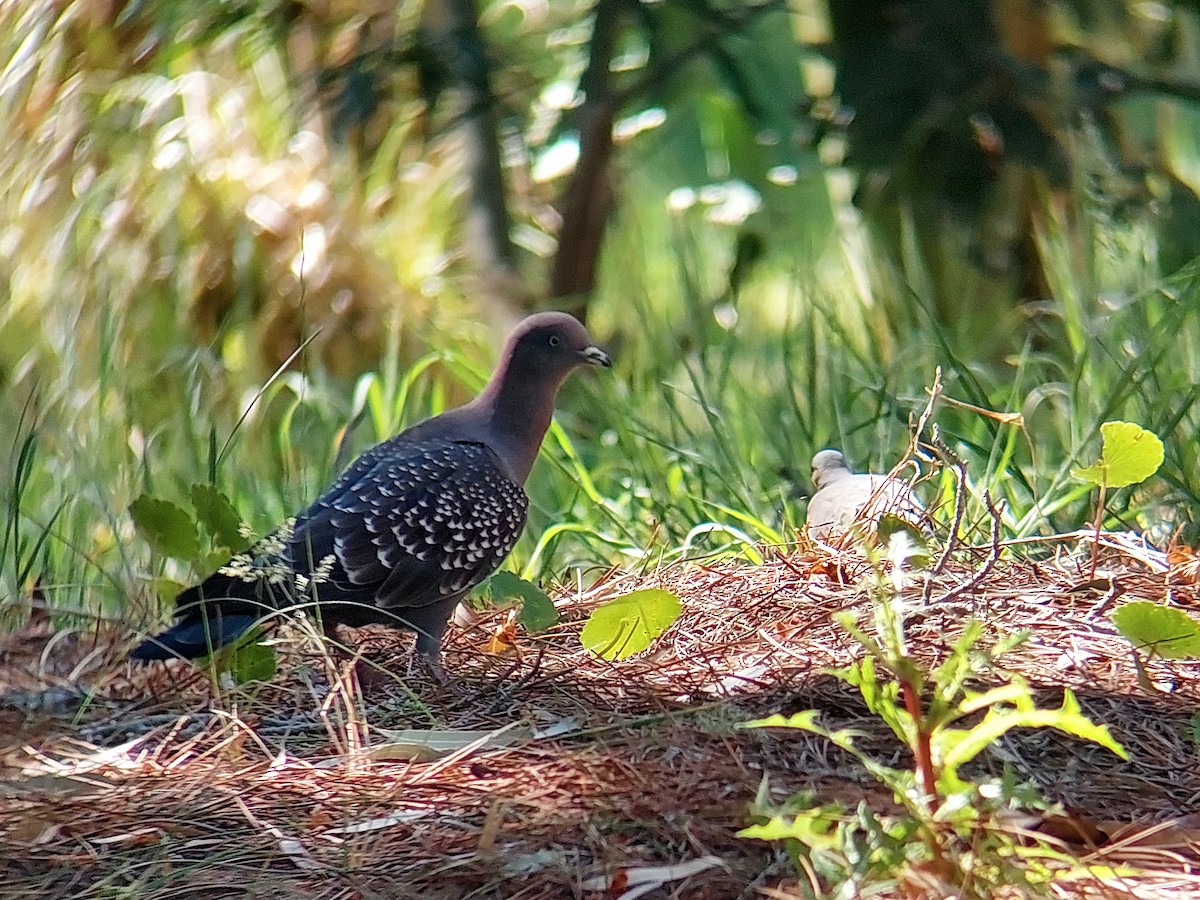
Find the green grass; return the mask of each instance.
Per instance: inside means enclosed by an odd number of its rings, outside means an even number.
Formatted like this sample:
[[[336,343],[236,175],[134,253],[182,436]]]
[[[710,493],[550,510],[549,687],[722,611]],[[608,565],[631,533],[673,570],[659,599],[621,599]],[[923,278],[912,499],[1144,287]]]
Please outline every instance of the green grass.
[[[414,111],[403,109],[370,164],[313,149],[283,83],[284,61],[251,22],[210,47],[166,54],[155,69],[140,72],[120,48],[89,44],[36,3],[0,18],[0,45],[14,54],[33,25],[43,43],[0,77],[0,121],[11,136],[0,156],[0,291],[0,421],[12,449],[0,466],[0,623],[20,622],[35,578],[57,610],[145,623],[155,616],[163,585],[204,574],[153,556],[133,530],[127,507],[142,492],[184,503],[194,482],[217,484],[260,534],[315,496],[356,450],[469,396],[483,380],[500,339],[458,262],[448,255],[458,224],[454,157],[438,145],[422,148],[413,134]],[[821,446],[840,445],[859,468],[887,469],[899,458],[938,366],[949,398],[1025,417],[1015,426],[946,404],[933,417],[942,439],[969,463],[969,523],[981,522],[983,491],[1006,500],[1005,533],[1020,536],[1074,529],[1087,522],[1090,497],[1069,472],[1097,453],[1099,423],[1115,417],[1135,421],[1163,437],[1167,461],[1152,483],[1110,496],[1110,526],[1148,528],[1159,540],[1188,522],[1200,496],[1200,320],[1195,268],[1161,281],[1145,231],[1118,221],[1082,189],[1073,196],[1070,228],[1048,210],[1038,239],[1058,303],[1009,337],[1009,356],[998,359],[931,319],[925,300],[845,215],[825,245],[773,249],[734,298],[724,292],[736,229],[667,211],[654,171],[633,171],[605,247],[591,327],[618,357],[615,371],[577,377],[563,392],[557,424],[531,480],[532,520],[511,566],[535,578],[716,552],[756,559],[755,544],[790,540],[803,518],[809,459]],[[312,340],[285,371],[278,368],[298,339]],[[1012,314],[996,312],[997,329],[1010,327]],[[876,273],[870,288],[855,272]]]

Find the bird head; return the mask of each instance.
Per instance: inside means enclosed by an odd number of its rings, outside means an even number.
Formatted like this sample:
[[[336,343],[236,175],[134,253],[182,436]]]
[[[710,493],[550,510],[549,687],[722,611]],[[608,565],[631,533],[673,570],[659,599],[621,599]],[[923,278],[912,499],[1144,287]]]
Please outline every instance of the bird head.
[[[819,489],[824,485],[844,474],[849,474],[843,453],[835,449],[825,449],[816,453],[812,460],[812,479],[815,486]]]
[[[510,371],[526,373],[540,381],[562,382],[575,368],[585,365],[611,367],[612,361],[608,354],[593,343],[585,327],[574,317],[562,312],[545,312],[530,316],[519,324],[510,337],[506,349]]]
[[[476,400],[463,409],[467,418],[482,415],[488,424],[491,445],[500,452],[514,477],[522,483],[527,476],[552,418],[557,392],[572,371],[583,366],[612,366],[607,353],[593,343],[586,329],[576,318],[562,312],[543,312],[524,319],[511,334],[492,377]]]

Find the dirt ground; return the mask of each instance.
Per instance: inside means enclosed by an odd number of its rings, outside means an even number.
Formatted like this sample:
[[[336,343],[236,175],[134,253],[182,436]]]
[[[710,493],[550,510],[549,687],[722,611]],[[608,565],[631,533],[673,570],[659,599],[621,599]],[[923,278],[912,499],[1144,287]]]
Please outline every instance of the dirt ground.
[[[763,565],[686,562],[646,575],[606,573],[588,591],[555,591],[563,621],[545,635],[518,637],[518,653],[489,654],[483,648],[506,614],[491,613],[470,629],[451,629],[445,663],[456,679],[448,688],[407,670],[410,639],[385,629],[354,635],[369,659],[405,676],[395,680],[353,677],[290,629],[279,636],[280,674],[248,691],[215,690],[206,677],[181,662],[132,667],[122,659],[136,637],[127,625],[56,630],[43,614],[0,641],[0,897],[602,898],[738,898],[799,896],[796,870],[779,846],[737,837],[765,774],[774,800],[808,789],[820,799],[892,809],[893,798],[840,750],[809,733],[738,728],[752,717],[817,709],[826,725],[861,730],[861,744],[891,765],[906,765],[905,750],[853,692],[826,672],[862,654],[832,616],[842,610],[869,612],[862,559],[806,546],[777,552]],[[1194,564],[1169,566],[1155,554],[1112,544],[1092,578],[1087,547],[1074,540],[1013,547],[989,563],[990,549],[963,550],[925,587],[915,582],[904,596],[911,655],[934,665],[970,617],[980,618],[992,637],[1028,628],[1030,639],[1001,662],[1036,686],[1041,703],[1058,706],[1065,686],[1075,691],[1087,716],[1109,727],[1131,759],[1049,729],[1015,732],[989,748],[975,774],[1010,768],[1089,831],[1068,849],[1102,875],[1053,888],[1059,896],[1200,896],[1200,751],[1192,730],[1200,701],[1200,662],[1149,660],[1140,683],[1131,648],[1108,618],[1115,605],[1137,597],[1200,611]],[[683,599],[684,615],[645,655],[608,664],[582,650],[577,633],[591,608],[638,586],[667,588]],[[464,730],[447,754],[411,760],[412,730]]]

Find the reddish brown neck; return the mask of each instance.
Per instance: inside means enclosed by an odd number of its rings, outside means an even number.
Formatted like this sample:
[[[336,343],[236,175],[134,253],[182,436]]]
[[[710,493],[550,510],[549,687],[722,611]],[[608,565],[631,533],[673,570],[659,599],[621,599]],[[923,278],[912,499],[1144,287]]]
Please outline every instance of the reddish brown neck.
[[[513,476],[522,484],[527,478],[552,419],[557,392],[567,374],[548,371],[522,373],[510,371],[511,359],[499,367],[481,393],[472,404],[486,423],[492,442],[512,471]]]

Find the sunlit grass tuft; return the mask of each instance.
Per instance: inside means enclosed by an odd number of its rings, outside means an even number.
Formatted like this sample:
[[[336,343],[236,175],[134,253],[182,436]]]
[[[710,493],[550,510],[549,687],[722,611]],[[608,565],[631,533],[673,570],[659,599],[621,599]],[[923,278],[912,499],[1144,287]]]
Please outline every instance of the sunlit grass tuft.
[[[259,534],[305,505],[357,452],[413,422],[467,399],[483,382],[499,341],[491,311],[470,300],[454,232],[461,197],[453,146],[425,143],[414,133],[415,109],[402,109],[370,160],[334,149],[316,117],[286,89],[288,58],[253,16],[230,28],[221,41],[133,60],[130,48],[78,43],[82,4],[13,4],[0,11],[0,44],[13,58],[0,77],[0,123],[11,137],[0,151],[0,383],[0,425],[13,438],[1,471],[0,618],[19,622],[37,579],[54,609],[151,620],[169,583],[204,575],[152,556],[133,531],[127,506],[143,492],[182,502],[197,481],[221,488]],[[842,208],[824,244],[771,249],[732,285],[738,229],[667,211],[669,185],[643,177],[628,187],[608,235],[588,324],[617,357],[613,373],[588,372],[570,383],[531,483],[531,524],[509,565],[533,579],[714,553],[758,561],[764,544],[788,543],[803,522],[812,453],[839,445],[858,469],[887,470],[900,458],[939,367],[946,396],[933,418],[944,444],[968,462],[967,526],[984,522],[983,492],[1006,501],[1004,527],[1013,537],[1076,529],[1088,519],[1087,489],[1069,471],[1095,454],[1101,421],[1137,421],[1163,438],[1167,458],[1157,479],[1109,498],[1109,526],[1145,528],[1158,540],[1188,523],[1200,497],[1200,303],[1194,266],[1162,282],[1153,270],[1148,236],[1117,221],[1080,190],[1067,216],[1047,197],[1036,234],[1055,302],[1026,310],[995,310],[994,332],[1027,317],[1007,359],[992,359],[934,320],[920,288],[897,277],[851,208]],[[949,509],[952,479],[944,474],[925,484],[926,499]],[[978,410],[1018,415],[1005,423]]]

